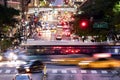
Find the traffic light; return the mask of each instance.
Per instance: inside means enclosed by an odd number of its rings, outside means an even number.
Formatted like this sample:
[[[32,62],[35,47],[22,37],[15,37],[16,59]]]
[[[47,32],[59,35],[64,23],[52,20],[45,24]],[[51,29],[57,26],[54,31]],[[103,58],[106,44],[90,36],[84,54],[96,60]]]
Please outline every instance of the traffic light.
[[[79,25],[81,29],[85,29],[88,28],[89,24],[89,20],[85,19],[81,19],[83,20],[80,20]]]

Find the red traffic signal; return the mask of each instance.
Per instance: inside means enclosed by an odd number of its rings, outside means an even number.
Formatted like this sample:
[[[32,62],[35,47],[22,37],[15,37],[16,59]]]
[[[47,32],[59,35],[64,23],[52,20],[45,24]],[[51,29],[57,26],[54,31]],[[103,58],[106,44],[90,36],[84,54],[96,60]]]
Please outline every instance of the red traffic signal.
[[[83,20],[80,20],[79,24],[80,28],[85,29],[89,26],[89,20],[85,20],[87,19]]]

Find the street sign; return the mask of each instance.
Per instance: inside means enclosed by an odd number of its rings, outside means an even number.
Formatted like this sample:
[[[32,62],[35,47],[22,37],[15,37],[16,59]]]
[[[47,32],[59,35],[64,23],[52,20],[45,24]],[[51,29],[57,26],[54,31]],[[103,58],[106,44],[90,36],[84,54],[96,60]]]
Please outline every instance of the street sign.
[[[108,23],[106,22],[96,22],[93,24],[93,28],[108,28]]]

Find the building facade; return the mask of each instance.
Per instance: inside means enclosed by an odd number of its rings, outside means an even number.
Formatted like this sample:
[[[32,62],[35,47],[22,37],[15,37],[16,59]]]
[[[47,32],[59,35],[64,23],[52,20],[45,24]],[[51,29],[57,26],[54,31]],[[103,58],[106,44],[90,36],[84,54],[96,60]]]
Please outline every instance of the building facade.
[[[7,4],[7,7],[12,7],[16,9],[20,9],[20,1],[22,0],[6,0]],[[3,5],[5,5],[5,0],[0,0],[0,4]]]

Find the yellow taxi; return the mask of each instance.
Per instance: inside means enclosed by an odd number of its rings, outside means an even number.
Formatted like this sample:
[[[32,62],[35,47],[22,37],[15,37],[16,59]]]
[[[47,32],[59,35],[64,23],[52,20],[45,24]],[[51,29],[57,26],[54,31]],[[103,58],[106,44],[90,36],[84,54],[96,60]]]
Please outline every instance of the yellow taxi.
[[[101,57],[95,57],[91,60],[87,60],[79,62],[78,65],[80,68],[119,68],[120,66],[120,60],[115,59],[110,57],[103,57],[103,53],[102,55],[98,55]],[[96,56],[96,55],[95,54],[95,56]]]
[[[77,65],[80,61],[89,60],[93,58],[89,56],[90,57],[86,56],[78,57],[80,56],[76,57],[70,58],[65,58],[55,59],[51,59],[51,61],[53,64],[64,65]]]

